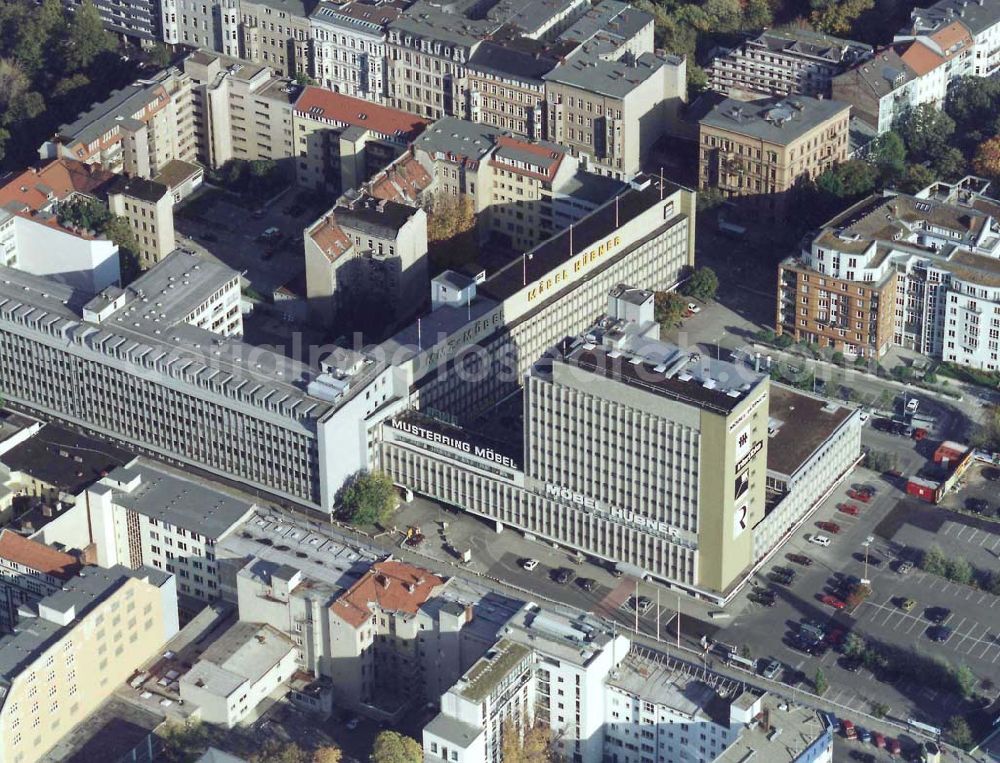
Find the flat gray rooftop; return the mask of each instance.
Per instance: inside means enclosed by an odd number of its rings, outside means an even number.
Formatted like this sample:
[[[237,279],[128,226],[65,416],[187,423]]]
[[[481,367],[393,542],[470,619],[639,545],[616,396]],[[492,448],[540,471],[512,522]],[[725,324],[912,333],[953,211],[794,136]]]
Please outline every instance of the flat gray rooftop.
[[[138,478],[140,483],[132,490],[111,488],[116,504],[140,514],[196,532],[217,541],[245,519],[254,509],[254,504],[237,499],[207,484],[170,473],[143,459],[136,459],[129,464],[115,469],[107,478],[127,484]]]
[[[850,104],[838,101],[798,95],[786,98],[770,98],[747,102],[727,98],[719,103],[700,120],[699,124],[736,133],[777,145],[789,144],[831,119],[848,112]]]
[[[431,154],[452,154],[458,157],[466,157],[472,160],[480,160],[492,149],[500,133],[494,128],[454,117],[443,117],[428,127],[413,144],[414,149],[425,151]]]

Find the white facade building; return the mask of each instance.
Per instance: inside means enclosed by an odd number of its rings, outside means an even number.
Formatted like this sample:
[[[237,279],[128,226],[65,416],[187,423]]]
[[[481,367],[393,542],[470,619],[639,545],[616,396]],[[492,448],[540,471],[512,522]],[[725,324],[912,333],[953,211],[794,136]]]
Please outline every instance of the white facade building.
[[[322,1],[310,17],[310,28],[312,51],[312,76],[325,88],[376,103],[383,103],[387,94],[387,25],[397,19],[404,4],[400,2],[367,2],[356,0],[342,5]]]

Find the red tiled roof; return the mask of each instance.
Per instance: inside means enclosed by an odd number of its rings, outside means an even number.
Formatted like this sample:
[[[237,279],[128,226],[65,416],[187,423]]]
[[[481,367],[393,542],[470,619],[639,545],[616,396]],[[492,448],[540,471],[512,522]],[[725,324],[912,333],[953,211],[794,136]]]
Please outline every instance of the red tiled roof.
[[[340,228],[333,214],[329,214],[321,220],[308,231],[309,236],[323,252],[329,261],[333,262],[348,250],[351,245],[350,237]]]
[[[21,204],[36,212],[50,204],[49,191],[58,200],[64,199],[74,192],[91,195],[117,176],[94,165],[89,165],[70,159],[54,159],[40,168],[30,168],[7,180],[0,188],[0,207],[12,203]]]
[[[383,611],[416,613],[419,608],[432,594],[436,588],[444,583],[443,579],[421,568],[398,561],[383,561],[373,565],[366,574],[331,605],[332,611],[351,626],[357,628],[364,624],[373,614],[368,604],[374,604]]]
[[[499,136],[496,143],[498,152],[504,148],[516,149],[539,157],[537,165],[545,169],[545,173],[539,173],[523,168],[512,166],[494,154],[490,164],[494,166],[500,165],[509,171],[551,182],[555,176],[561,163],[563,155],[547,147],[508,136]]]
[[[422,132],[428,122],[412,114],[390,108],[314,86],[304,88],[295,105],[295,111],[305,117],[361,127],[386,136],[398,136],[411,140]]]
[[[950,59],[961,52],[971,47],[973,43],[972,37],[968,30],[962,23],[955,21],[929,36],[942,50],[946,59]]]
[[[26,538],[10,530],[2,530],[0,534],[0,557],[9,561],[18,563],[34,570],[52,575],[65,580],[72,578],[77,574],[81,566],[76,558],[38,542]]]
[[[431,185],[432,177],[416,158],[411,153],[399,158],[368,182],[368,192],[373,197],[406,204],[413,204],[417,202],[419,195]]]
[[[923,76],[945,62],[943,58],[924,43],[914,40],[900,56],[903,61],[919,76]]]

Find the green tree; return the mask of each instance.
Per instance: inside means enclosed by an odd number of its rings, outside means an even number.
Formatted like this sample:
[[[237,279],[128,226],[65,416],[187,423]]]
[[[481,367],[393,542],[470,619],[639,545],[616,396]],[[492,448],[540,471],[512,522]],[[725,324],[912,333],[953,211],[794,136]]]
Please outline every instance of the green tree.
[[[114,37],[105,29],[98,10],[91,0],[83,0],[73,14],[66,43],[65,62],[68,71],[80,71],[88,68],[101,54],[115,49],[116,45]]]
[[[146,51],[147,59],[149,63],[159,69],[163,69],[169,66],[172,59],[171,54],[167,47],[160,43],[156,43]]]
[[[941,179],[952,181],[959,179],[967,174],[968,167],[968,163],[963,153],[958,149],[953,146],[949,146],[938,153],[932,161],[932,167]]]
[[[324,746],[316,749],[311,756],[311,763],[341,763],[343,756],[342,750],[335,746]]]
[[[667,331],[678,324],[686,308],[685,301],[675,292],[657,292],[654,299],[654,319],[659,323],[662,330]]]
[[[895,177],[900,175],[905,171],[906,149],[903,140],[897,132],[890,130],[877,138],[874,142],[870,156],[870,160],[878,167],[883,177]]]
[[[949,142],[955,130],[955,121],[944,112],[940,111],[931,104],[922,104],[907,110],[899,119],[895,128],[906,145],[908,154],[916,161],[932,160],[949,148]]]
[[[971,749],[974,741],[971,729],[967,721],[962,716],[956,715],[949,720],[948,726],[946,732],[948,738],[953,745],[963,750],[967,751]]]
[[[829,683],[822,668],[817,668],[814,678],[815,694],[822,696],[829,689]]]
[[[747,0],[745,7],[743,28],[749,30],[755,30],[769,27],[773,24],[774,16],[772,7],[768,0]]]
[[[810,18],[813,25],[817,30],[830,34],[845,34],[851,31],[852,26],[859,16],[874,7],[874,0],[827,0],[826,2],[814,3],[814,9]]]
[[[318,82],[306,73],[299,70],[295,75],[294,79],[297,84],[301,86],[314,86],[318,84]]]
[[[250,763],[309,763],[311,757],[294,742],[285,742],[275,739],[269,739],[260,749],[249,758]]]
[[[714,270],[709,267],[704,266],[696,269],[689,279],[682,285],[681,289],[684,294],[705,302],[711,301],[715,296],[717,292],[719,283],[718,278]]]
[[[971,698],[975,692],[975,688],[978,682],[978,678],[974,672],[965,664],[959,664],[952,672],[952,676],[955,686],[961,695],[966,699]]]
[[[973,569],[969,562],[962,557],[948,559],[946,563],[946,577],[950,580],[957,583],[967,585],[973,581]]]
[[[899,189],[907,193],[915,193],[925,188],[934,183],[937,177],[934,171],[920,164],[909,164],[898,183]]]
[[[162,760],[166,763],[189,763],[197,758],[206,750],[210,743],[211,736],[209,728],[197,721],[189,721],[185,723],[168,722],[157,732],[163,742]]]
[[[752,647],[748,644],[744,644],[741,649],[741,656],[746,659],[752,659]]]
[[[883,718],[887,716],[890,711],[889,705],[881,702],[871,702],[870,707],[871,716],[872,715],[877,718]]]
[[[877,177],[877,169],[871,164],[861,160],[848,160],[828,169],[817,178],[816,185],[820,191],[840,199],[851,198],[869,193],[873,190]]]
[[[422,763],[423,757],[421,745],[416,740],[393,731],[386,730],[379,733],[375,740],[371,757],[372,763]]]
[[[866,647],[865,639],[858,633],[852,631],[847,634],[843,646],[844,654],[850,657],[861,657]]]
[[[367,472],[359,476],[343,490],[341,501],[343,516],[352,523],[359,525],[385,525],[391,518],[398,504],[398,499],[391,478],[383,472]]]
[[[946,576],[948,561],[939,547],[933,546],[922,553],[920,561],[920,568],[924,571],[934,575]]]

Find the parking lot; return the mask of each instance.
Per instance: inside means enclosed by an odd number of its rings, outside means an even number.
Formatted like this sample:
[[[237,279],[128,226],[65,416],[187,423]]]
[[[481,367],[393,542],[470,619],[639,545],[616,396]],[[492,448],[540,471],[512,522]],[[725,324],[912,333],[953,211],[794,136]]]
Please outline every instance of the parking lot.
[[[968,511],[1000,521],[1000,467],[978,463],[970,467],[960,482],[957,490],[945,496],[941,503],[945,507]]]
[[[256,291],[263,295],[268,295],[304,271],[302,235],[305,228],[312,224],[324,210],[323,199],[305,196],[292,187],[270,203],[251,210],[241,204],[244,200],[217,189],[206,188],[186,201],[174,219],[180,247],[192,242],[196,251],[206,252],[237,271],[243,272]],[[273,227],[280,233],[264,241],[262,234]]]

